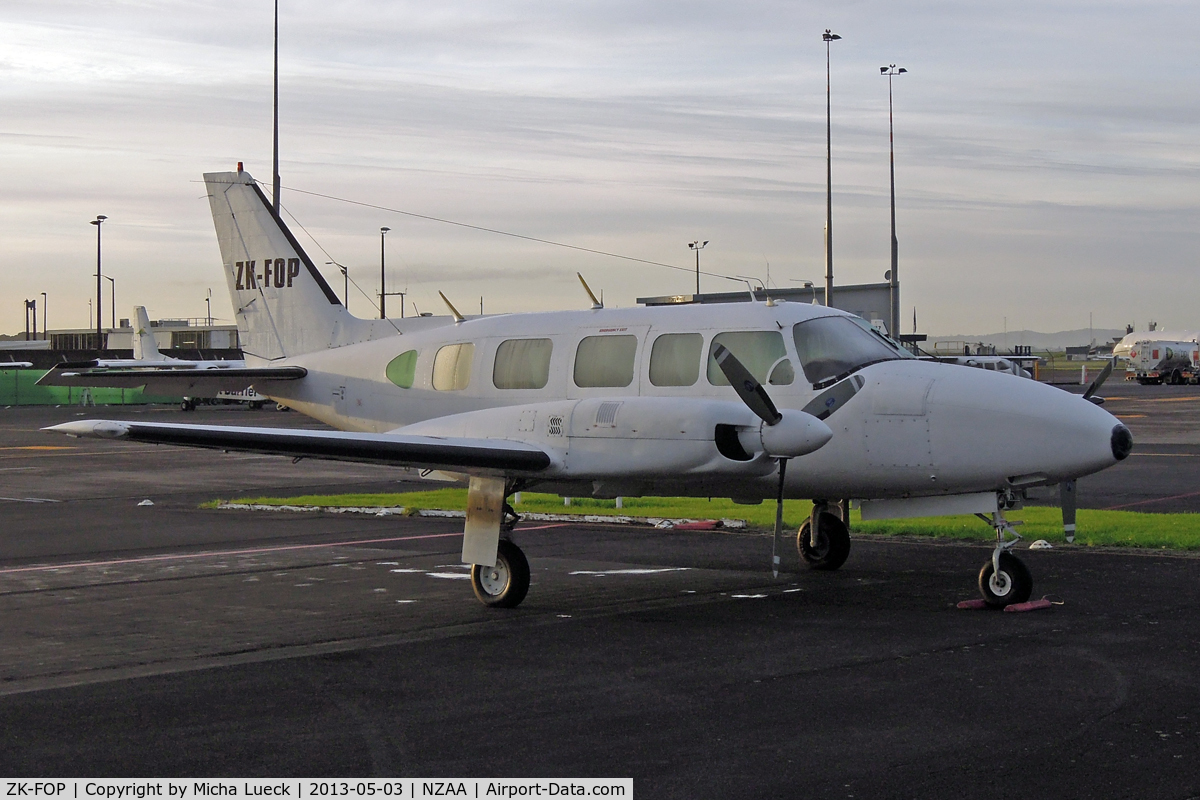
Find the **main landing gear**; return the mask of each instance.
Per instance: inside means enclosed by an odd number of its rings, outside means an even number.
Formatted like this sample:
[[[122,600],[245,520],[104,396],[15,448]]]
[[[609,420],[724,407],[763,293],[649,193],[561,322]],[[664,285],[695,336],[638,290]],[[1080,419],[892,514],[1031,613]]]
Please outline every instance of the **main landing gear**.
[[[507,501],[507,495],[512,491],[506,485],[499,522],[500,538],[497,544],[495,564],[491,566],[476,563],[472,565],[470,574],[472,587],[477,598],[487,606],[497,608],[514,608],[524,600],[530,587],[530,570],[528,562],[522,550],[509,538],[520,517]]]
[[[530,570],[527,559],[519,547],[510,540],[501,538],[498,546],[496,564],[492,567],[476,564],[471,567],[471,584],[477,598],[487,606],[499,608],[513,608],[520,604],[527,595],[530,584]]]
[[[813,570],[832,571],[841,567],[847,559],[850,551],[849,529],[843,518],[829,510],[830,506],[824,501],[814,501],[812,516],[799,529],[797,537],[797,547],[800,557]],[[848,508],[848,504],[841,504],[843,514]]]
[[[1027,601],[1032,593],[1032,576],[1027,566],[1010,551],[1021,539],[1010,522],[1005,519],[1002,504],[998,511],[991,515],[977,514],[980,518],[993,527],[996,533],[997,543],[990,560],[981,567],[978,580],[980,591],[985,602],[990,606],[998,608]]]

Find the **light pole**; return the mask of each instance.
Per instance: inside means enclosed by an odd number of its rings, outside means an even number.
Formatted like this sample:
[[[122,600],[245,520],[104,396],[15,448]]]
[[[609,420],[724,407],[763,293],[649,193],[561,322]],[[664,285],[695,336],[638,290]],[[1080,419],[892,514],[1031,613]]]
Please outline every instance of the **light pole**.
[[[43,334],[44,339],[49,340],[47,321],[47,293],[42,291],[41,295],[43,299],[42,310]]]
[[[116,327],[115,303],[115,279],[108,276],[104,276],[105,279],[110,281],[111,297],[111,309],[110,326],[114,328]]]
[[[207,291],[206,300],[206,323],[208,327],[212,327],[211,306],[211,301],[212,291],[210,287]]]
[[[826,29],[822,37],[827,46],[827,221],[825,233],[826,267],[825,306],[832,306],[833,284],[833,250],[832,217],[831,166],[831,103],[830,80],[830,42],[841,39],[840,35],[832,33],[830,29]]]
[[[344,306],[348,312],[348,268],[335,261],[328,261],[324,264],[336,266],[340,271],[344,278]]]
[[[892,78],[896,75],[906,73],[905,67],[897,69],[895,63],[885,67],[880,67],[881,73],[889,78],[889,123],[891,226],[891,266],[889,275],[890,312],[889,333],[896,338],[899,334],[899,318],[898,243],[896,232],[896,215],[894,157],[894,137],[892,95]]]
[[[386,315],[385,311],[386,305],[385,268],[385,262],[386,248],[385,250],[386,233],[390,231],[389,227],[384,226],[380,228],[381,242],[381,272],[380,295],[380,319],[385,319]]]
[[[95,225],[97,230],[97,273],[95,315],[97,340],[96,344],[97,350],[103,349],[101,316],[102,302],[101,237],[101,225],[108,218],[104,215],[99,215],[89,223]]]
[[[700,295],[700,270],[699,266],[700,252],[709,242],[708,240],[701,242],[699,240],[688,243],[688,247],[695,252],[696,262],[696,294]]]
[[[279,92],[278,23],[278,0],[274,2],[274,52],[273,75],[273,206],[276,217],[280,215],[280,189],[279,162]]]

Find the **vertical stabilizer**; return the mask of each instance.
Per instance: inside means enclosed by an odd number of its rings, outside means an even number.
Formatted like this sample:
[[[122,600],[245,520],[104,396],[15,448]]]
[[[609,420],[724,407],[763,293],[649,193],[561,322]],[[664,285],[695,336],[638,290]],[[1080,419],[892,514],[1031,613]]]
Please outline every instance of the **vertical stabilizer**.
[[[133,351],[133,359],[141,361],[165,361],[166,357],[159,350],[145,306],[135,306],[134,311],[135,327],[132,345]]]
[[[269,361],[354,343],[397,331],[386,322],[381,326],[351,316],[282,220],[274,212],[270,202],[247,171],[204,174],[224,269],[247,362]]]

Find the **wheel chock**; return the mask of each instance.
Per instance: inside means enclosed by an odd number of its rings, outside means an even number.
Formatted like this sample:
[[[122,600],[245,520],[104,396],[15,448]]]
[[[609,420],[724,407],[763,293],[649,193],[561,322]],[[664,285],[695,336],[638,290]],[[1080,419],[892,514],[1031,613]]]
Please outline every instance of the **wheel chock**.
[[[992,608],[982,599],[972,599],[959,602],[956,607],[963,610],[979,610]]]
[[[1025,602],[1024,603],[1014,604],[1004,607],[1004,612],[1019,613],[1050,608],[1054,604],[1049,600],[1043,597],[1042,599]]]

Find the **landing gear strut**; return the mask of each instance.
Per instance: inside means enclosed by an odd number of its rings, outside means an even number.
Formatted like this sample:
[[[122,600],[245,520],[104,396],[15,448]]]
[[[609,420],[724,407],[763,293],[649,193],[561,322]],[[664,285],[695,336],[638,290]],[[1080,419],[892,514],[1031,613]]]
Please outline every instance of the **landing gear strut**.
[[[815,501],[810,519],[801,525],[797,537],[797,547],[800,556],[813,570],[832,571],[842,566],[848,557],[850,549],[849,528],[838,515],[828,510],[830,506],[822,501]]]
[[[520,604],[527,595],[530,584],[530,571],[527,559],[521,550],[509,537],[521,518],[507,501],[508,496],[521,488],[521,482],[487,477],[471,477],[468,490],[467,517],[464,533],[463,561],[471,565],[471,584],[476,597],[488,607],[513,608]]]
[[[1032,591],[1032,576],[1025,564],[1009,551],[1022,539],[1011,522],[1005,519],[1003,499],[998,511],[989,516],[982,514],[977,515],[994,528],[997,538],[997,544],[989,561],[982,566],[978,580],[980,591],[985,602],[990,606],[998,608],[1028,601]]]

